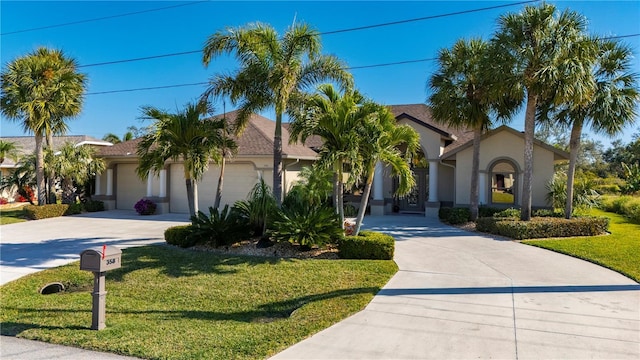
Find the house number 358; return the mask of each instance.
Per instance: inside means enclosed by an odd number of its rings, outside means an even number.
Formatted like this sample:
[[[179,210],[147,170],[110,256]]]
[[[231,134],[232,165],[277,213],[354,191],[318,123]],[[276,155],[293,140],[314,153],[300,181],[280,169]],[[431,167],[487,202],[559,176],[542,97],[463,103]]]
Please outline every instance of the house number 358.
[[[106,261],[106,265],[111,265],[116,263],[116,259],[107,259]]]

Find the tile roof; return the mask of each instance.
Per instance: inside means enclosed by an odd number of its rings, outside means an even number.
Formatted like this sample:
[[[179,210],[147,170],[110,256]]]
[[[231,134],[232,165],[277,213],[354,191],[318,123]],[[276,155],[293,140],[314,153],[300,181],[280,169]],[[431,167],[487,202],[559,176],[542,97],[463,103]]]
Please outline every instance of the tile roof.
[[[273,138],[275,130],[275,122],[257,114],[253,114],[250,118],[244,131],[236,140],[238,145],[238,151],[236,156],[273,156]],[[282,134],[283,148],[283,158],[306,159],[314,159],[318,156],[314,151],[303,145],[297,144],[289,145],[289,134],[286,126],[283,126]],[[136,147],[141,139],[135,139],[130,141],[120,143],[108,148],[103,148],[99,155],[107,157],[112,157],[135,156],[136,152]],[[224,114],[231,123],[235,122],[237,115],[237,110]],[[220,117],[223,115],[218,115],[215,117]]]
[[[81,143],[103,147],[110,147],[112,143],[86,135],[69,135],[67,136],[53,136],[53,145],[54,149],[59,149],[65,142],[71,142],[75,144],[79,144]],[[35,136],[10,136],[8,137],[0,137],[0,140],[8,142],[13,142],[18,148],[19,154],[29,154],[35,151]],[[6,158],[4,164],[3,162],[2,167],[13,167],[15,164],[12,159]]]

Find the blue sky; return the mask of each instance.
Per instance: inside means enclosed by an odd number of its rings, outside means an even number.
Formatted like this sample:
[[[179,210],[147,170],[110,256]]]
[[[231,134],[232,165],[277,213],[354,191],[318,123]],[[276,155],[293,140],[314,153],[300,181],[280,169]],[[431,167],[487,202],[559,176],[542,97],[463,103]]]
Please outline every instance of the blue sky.
[[[319,31],[324,32],[515,3],[500,1],[420,1],[398,2],[366,1],[344,2],[331,1],[273,2],[225,1],[187,2],[153,1],[17,1],[0,2],[0,53],[3,69],[8,62],[41,46],[59,48],[83,65],[173,53],[200,50],[209,35],[228,26],[239,26],[258,21],[270,24],[282,33],[294,21],[308,23]],[[79,69],[88,75],[88,89],[82,114],[68,122],[72,135],[89,135],[99,138],[110,132],[122,136],[130,125],[141,127],[149,124],[140,120],[140,107],[149,105],[172,111],[199,97],[205,85],[101,94],[92,93],[204,82],[215,73],[234,71],[236,64],[232,59],[224,57],[216,59],[205,69],[201,62],[201,54],[184,55],[98,66],[87,66]],[[322,35],[323,52],[337,56],[353,67],[432,58],[436,56],[439,49],[451,46],[457,39],[475,37],[489,39],[496,28],[496,20],[503,13],[520,11],[525,5],[516,5],[503,8],[363,30]],[[426,82],[435,69],[435,61],[426,61],[398,65],[356,69],[352,70],[358,90],[382,104],[404,104],[424,102],[427,96]],[[640,33],[640,1],[549,1],[561,9],[569,8],[582,14],[589,20],[589,32],[603,36],[616,36]],[[41,27],[167,7],[181,4],[185,6],[75,24],[23,32],[18,31]],[[3,136],[26,135],[19,125],[2,118],[0,131]],[[640,36],[622,39],[635,50],[634,71],[640,73]],[[639,121],[618,137],[627,143],[640,126]],[[516,115],[510,125],[519,130],[523,130],[523,114]],[[608,146],[610,139],[588,134]],[[216,103],[215,108],[222,113],[222,103]]]

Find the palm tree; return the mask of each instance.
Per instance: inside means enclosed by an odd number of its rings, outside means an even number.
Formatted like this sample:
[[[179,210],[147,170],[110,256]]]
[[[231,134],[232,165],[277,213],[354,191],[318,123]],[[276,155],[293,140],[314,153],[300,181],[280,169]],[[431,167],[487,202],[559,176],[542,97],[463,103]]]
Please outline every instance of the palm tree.
[[[479,39],[472,39],[468,41],[458,40],[451,49],[442,49],[439,54],[438,59],[439,70],[431,78],[429,84],[432,91],[428,101],[432,111],[433,118],[438,122],[446,124],[454,128],[463,129],[471,128],[474,132],[470,200],[471,220],[475,221],[478,215],[479,197],[479,190],[478,186],[479,170],[480,138],[483,132],[491,128],[493,123],[490,114],[495,113],[502,119],[507,120],[515,106],[500,105],[507,97],[501,97],[495,100],[490,99],[490,94],[489,88],[491,79],[486,70],[487,64],[490,60],[488,56],[489,44]]]
[[[83,145],[77,146],[71,142],[66,142],[55,154],[52,166],[55,170],[55,172],[61,178],[62,196],[62,203],[67,204],[72,204],[76,202],[77,195],[74,184],[82,184],[86,182],[94,176],[105,170],[105,164],[104,159],[95,157],[95,149],[90,146]]]
[[[196,183],[202,176],[207,169],[210,161],[219,162],[219,154],[216,150],[221,142],[221,131],[224,126],[222,121],[214,119],[203,120],[201,117],[211,112],[204,102],[195,104],[191,103],[186,106],[184,110],[174,114],[159,110],[153,107],[142,107],[143,118],[155,120],[152,130],[143,137],[138,145],[137,151],[140,161],[137,170],[138,176],[143,180],[147,178],[149,171],[158,172],[163,169],[167,160],[183,161],[184,175],[190,216],[194,216],[198,211],[197,189]]]
[[[554,119],[571,126],[571,132],[569,144],[570,159],[567,173],[565,218],[570,219],[573,211],[574,187],[574,178],[578,154],[580,150],[582,129],[586,126],[590,126],[593,131],[611,136],[620,133],[626,125],[633,123],[637,115],[637,106],[640,99],[637,80],[637,74],[631,72],[631,64],[632,52],[630,48],[611,40],[594,40],[600,50],[592,71],[596,87],[594,95],[586,103],[578,104],[567,103],[552,109]]]
[[[361,199],[361,203],[356,220],[354,236],[359,233],[366,209],[374,177],[375,167],[378,162],[390,166],[393,175],[398,177],[398,186],[395,195],[400,196],[408,194],[415,185],[415,180],[409,164],[409,157],[415,154],[420,145],[418,133],[408,125],[397,125],[394,117],[388,108],[383,106],[375,104],[371,107],[377,110],[372,116],[368,116],[358,129],[359,134],[358,139],[359,160],[363,165],[363,171],[362,176],[365,180],[365,187]],[[406,149],[402,152],[400,148]]]
[[[66,128],[64,119],[78,115],[81,111],[86,84],[86,75],[77,72],[77,64],[75,60],[67,57],[59,50],[52,50],[42,47],[27,55],[13,60],[1,74],[0,111],[9,119],[22,122],[23,127],[26,132],[31,132],[35,135],[36,149],[36,168],[38,203],[43,205],[46,201],[43,156],[43,137],[51,132]]]
[[[221,203],[223,186],[226,158],[237,152],[237,144],[231,135],[229,124],[225,114],[219,121],[221,121],[223,125],[221,132],[220,144],[217,145],[220,152],[220,173],[217,184],[215,200],[214,205],[214,209],[218,209]]]
[[[275,108],[276,123],[274,137],[273,192],[279,206],[282,200],[282,117],[288,110],[297,93],[304,91],[309,86],[325,79],[335,81],[344,87],[350,87],[352,83],[352,75],[344,70],[344,64],[335,57],[320,55],[321,45],[319,33],[305,24],[293,24],[281,38],[275,29],[268,25],[255,23],[243,27],[231,28],[216,32],[207,39],[203,51],[203,64],[208,66],[213,57],[225,54],[234,54],[240,64],[239,70],[232,74],[218,75],[210,79],[210,86],[202,97],[219,96],[228,96],[234,105],[240,105],[236,126],[236,134],[242,133],[250,114],[269,108]]]
[[[113,133],[108,133],[103,136],[102,140],[110,142],[113,144],[117,144],[123,142],[129,141],[133,139],[134,135],[132,131],[128,131],[123,135],[122,139],[115,134]]]
[[[0,140],[0,164],[4,163],[6,157],[7,157],[11,158],[15,163],[17,160],[19,155],[18,150],[19,152],[19,148],[15,143],[8,141]]]
[[[323,144],[319,152],[320,156],[319,165],[331,169],[333,173],[333,201],[336,211],[344,225],[343,192],[343,169],[346,162],[352,166],[352,172],[357,173],[360,165],[358,158],[358,129],[368,116],[376,110],[369,105],[365,106],[365,99],[358,91],[348,90],[342,95],[330,84],[322,84],[318,86],[317,93],[302,102],[301,107],[292,108],[291,114],[292,120],[289,129],[291,142],[301,141],[303,143],[311,136],[318,136],[322,138]]]
[[[548,100],[555,104],[566,103],[581,104],[593,94],[594,86],[590,70],[591,59],[595,54],[593,47],[584,38],[586,23],[585,19],[575,12],[565,11],[558,15],[555,6],[548,4],[537,6],[528,6],[519,14],[509,13],[500,17],[498,21],[499,29],[492,40],[491,71],[494,81],[496,96],[506,96],[516,103],[521,105],[526,99],[525,120],[524,165],[521,220],[531,220],[531,198],[533,174],[533,144],[536,112],[541,103]]]

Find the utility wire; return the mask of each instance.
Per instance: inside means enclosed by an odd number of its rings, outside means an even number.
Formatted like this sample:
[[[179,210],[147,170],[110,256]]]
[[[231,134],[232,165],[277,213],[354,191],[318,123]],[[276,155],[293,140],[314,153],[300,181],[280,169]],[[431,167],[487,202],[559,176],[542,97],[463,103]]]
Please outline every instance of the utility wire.
[[[541,1],[539,0],[530,0],[521,2],[499,5],[488,7],[472,9],[442,14],[423,17],[370,25],[336,30],[323,32],[319,32],[318,35],[329,35],[364,30],[373,28],[389,26],[432,19],[459,15],[490,10],[507,7],[531,3]],[[170,53],[137,58],[126,59],[83,65],[79,65],[78,68],[108,65],[122,63],[141,61],[159,58],[185,55],[202,52],[202,50],[193,50],[191,51],[187,51]]]
[[[70,22],[39,27],[13,31],[2,33],[1,32],[0,36],[15,34],[34,31],[52,28],[61,27],[72,25],[97,21],[122,17],[133,15],[164,10],[169,9],[197,4],[210,1],[208,0],[201,0],[203,1],[198,1],[170,6],[139,11],[127,13],[108,16],[90,19],[81,20]]]

